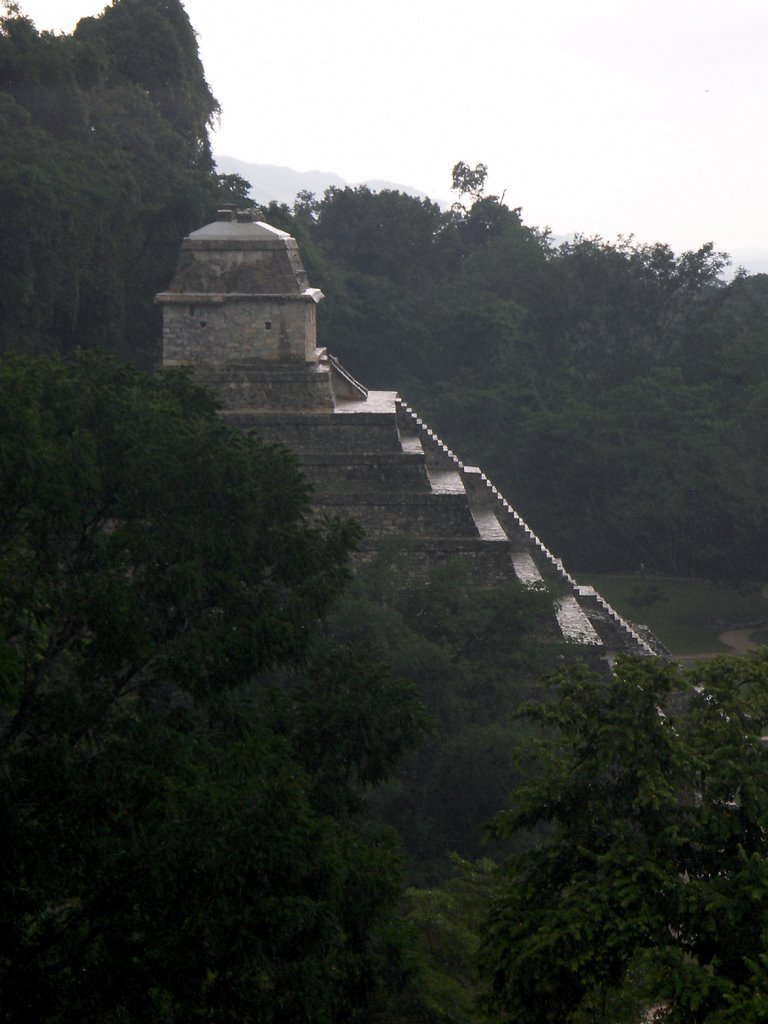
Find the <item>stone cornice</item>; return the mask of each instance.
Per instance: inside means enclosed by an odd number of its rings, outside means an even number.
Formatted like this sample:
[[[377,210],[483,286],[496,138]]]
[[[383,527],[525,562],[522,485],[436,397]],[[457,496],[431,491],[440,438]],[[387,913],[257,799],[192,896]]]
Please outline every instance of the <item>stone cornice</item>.
[[[201,292],[163,292],[156,295],[154,302],[161,303],[199,305],[219,305],[232,302],[267,301],[278,303],[316,303],[325,296],[319,289],[308,289],[299,294],[277,293],[223,293]]]

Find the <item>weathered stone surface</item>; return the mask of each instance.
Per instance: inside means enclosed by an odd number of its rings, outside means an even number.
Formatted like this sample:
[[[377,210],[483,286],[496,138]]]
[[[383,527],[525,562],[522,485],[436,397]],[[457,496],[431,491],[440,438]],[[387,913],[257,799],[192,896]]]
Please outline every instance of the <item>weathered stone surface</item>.
[[[318,359],[315,343],[316,327],[316,305],[314,300],[300,296],[295,298],[273,296],[257,299],[247,296],[230,296],[202,301],[200,296],[190,295],[184,303],[164,299],[164,365],[209,365],[215,367],[227,366],[227,362],[254,359],[301,364]]]
[[[497,586],[516,580],[509,543],[503,542],[488,542],[479,537],[423,537],[403,536],[404,556],[397,566],[408,580],[425,580],[435,567],[457,559],[462,562],[471,581],[480,586]],[[381,539],[364,538],[360,548],[360,559],[366,561],[381,549]],[[562,639],[558,625],[553,615],[550,629],[546,633],[547,639]]]
[[[364,528],[369,537],[379,539],[396,534],[411,535],[423,537],[478,537],[478,533],[465,496],[452,494],[435,495],[431,493],[417,494],[406,492],[378,492],[365,495],[349,493],[341,496],[317,495],[314,505],[322,512],[356,519]]]
[[[568,641],[583,644],[602,646],[602,641],[584,611],[579,604],[574,595],[566,595],[557,599],[555,603],[555,612],[563,637]]]
[[[374,458],[366,452],[333,453],[324,452],[303,455],[301,459],[302,470],[313,485],[319,501],[327,494],[359,494],[407,492],[427,493],[430,489],[422,455],[402,452],[378,452]]]
[[[196,381],[209,387],[216,392],[226,414],[237,413],[247,418],[255,409],[273,409],[283,411],[311,412],[332,411],[333,397],[329,368],[318,363],[281,364],[269,367],[255,361],[248,365],[230,364],[221,368],[197,365],[195,375]]]
[[[654,654],[665,658],[669,657],[669,653],[647,627],[638,627],[628,622],[591,586],[576,586],[576,595],[581,606],[600,635],[606,648],[615,653],[637,653],[643,646]]]
[[[229,420],[241,428],[255,430],[267,440],[284,442],[301,454],[330,452],[345,453],[364,453],[368,455],[379,453],[403,453],[397,434],[394,415],[371,413],[353,417],[341,416],[335,412],[330,416],[296,413],[268,413],[260,415],[251,412],[229,416]]]
[[[183,243],[177,270],[168,291],[156,296],[164,308],[163,364],[223,367],[231,361],[257,358],[273,362],[314,362],[320,357],[316,344],[316,303],[323,297],[320,291],[309,287],[296,242],[290,235],[262,223],[219,221],[192,233]]]
[[[260,222],[216,221],[192,233],[183,242],[175,276],[169,288],[170,293],[224,293],[301,295],[309,285],[296,241],[287,233]]]

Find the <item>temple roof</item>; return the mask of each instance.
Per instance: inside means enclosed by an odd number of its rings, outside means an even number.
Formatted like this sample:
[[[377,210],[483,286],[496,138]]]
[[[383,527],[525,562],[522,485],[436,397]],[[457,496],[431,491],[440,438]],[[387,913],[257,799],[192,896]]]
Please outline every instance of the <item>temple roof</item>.
[[[165,296],[214,294],[304,296],[309,284],[296,241],[290,234],[263,222],[251,220],[252,212],[223,209],[217,220],[191,233],[183,242],[175,276]]]
[[[287,240],[293,240],[291,235],[264,222],[256,221],[231,221],[217,220],[193,232],[188,236],[191,241],[197,241],[228,240],[259,243],[266,241],[279,242]]]

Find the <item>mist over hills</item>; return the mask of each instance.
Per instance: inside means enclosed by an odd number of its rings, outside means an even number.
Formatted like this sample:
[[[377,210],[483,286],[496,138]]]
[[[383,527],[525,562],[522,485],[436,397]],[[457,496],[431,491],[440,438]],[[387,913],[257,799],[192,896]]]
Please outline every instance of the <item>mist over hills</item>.
[[[215,159],[219,173],[237,173],[252,184],[251,194],[256,204],[265,205],[272,201],[292,205],[298,193],[303,190],[312,192],[320,199],[329,187],[366,186],[372,191],[393,190],[424,199],[427,194],[412,186],[379,179],[369,179],[359,182],[349,182],[334,172],[313,170],[303,172],[277,165],[249,163],[227,155],[217,155]],[[437,199],[443,206],[446,200]]]
[[[258,205],[267,205],[272,201],[292,205],[298,193],[303,190],[311,192],[321,199],[327,188],[364,185],[373,191],[393,190],[424,199],[427,194],[413,186],[381,179],[369,179],[359,182],[349,182],[334,172],[317,170],[299,171],[284,166],[251,163],[226,155],[217,155],[215,158],[219,172],[225,174],[236,173],[251,183],[251,195]],[[725,271],[725,277],[729,280],[740,266],[751,274],[768,273],[768,247],[750,247],[729,249],[715,240],[716,248],[728,251],[731,257],[731,266]],[[556,243],[572,239],[575,235],[553,233],[553,239]],[[444,197],[432,197],[443,207],[448,206],[450,201]]]

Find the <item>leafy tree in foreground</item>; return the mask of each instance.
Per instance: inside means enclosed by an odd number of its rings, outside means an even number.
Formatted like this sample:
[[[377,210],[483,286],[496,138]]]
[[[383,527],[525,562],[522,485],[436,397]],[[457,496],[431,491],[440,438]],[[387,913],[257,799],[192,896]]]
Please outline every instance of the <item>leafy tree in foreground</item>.
[[[677,1024],[743,1024],[765,1019],[764,987],[768,942],[768,755],[763,738],[768,724],[768,650],[743,658],[722,658],[684,673],[675,667],[634,660],[620,661],[613,681],[589,679],[579,669],[559,678],[557,699],[528,710],[546,728],[540,777],[516,792],[514,808],[496,822],[501,832],[536,829],[539,839],[504,868],[505,889],[497,901],[484,942],[482,964],[491,987],[490,1007],[495,1020],[536,1024],[595,1021],[640,1021],[651,1006],[664,1008],[660,1019]]]
[[[230,429],[217,420],[210,399],[179,374],[152,378],[93,354],[70,363],[17,359],[0,364],[0,796],[0,1006],[8,1022],[333,1021],[355,1019],[382,987],[404,983],[393,909],[400,892],[400,861],[390,839],[360,815],[364,787],[381,779],[417,734],[421,715],[411,692],[360,651],[320,643],[316,623],[344,582],[355,529],[342,524],[309,525],[307,489],[289,453]]]
[[[478,981],[475,968],[480,937],[490,901],[499,884],[498,872],[493,861],[487,859],[472,864],[453,854],[453,875],[441,888],[409,889],[404,893],[403,906],[406,918],[418,935],[418,954],[422,962],[420,993],[422,1016],[409,1016],[405,1005],[400,1018],[403,1022],[422,1021],[438,1024],[471,1024],[488,1020],[478,1000]]]

